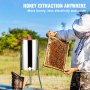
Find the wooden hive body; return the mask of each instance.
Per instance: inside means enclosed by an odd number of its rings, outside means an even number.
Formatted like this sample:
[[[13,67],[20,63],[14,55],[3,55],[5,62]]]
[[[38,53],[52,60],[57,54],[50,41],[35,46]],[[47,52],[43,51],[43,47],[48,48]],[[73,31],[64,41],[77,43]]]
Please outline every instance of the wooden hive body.
[[[53,37],[53,38],[48,40],[48,42],[47,46],[45,59],[44,64],[44,66],[53,68],[58,70],[63,71],[65,67],[66,57],[68,53],[68,46],[69,48],[68,42],[63,41],[55,37]]]

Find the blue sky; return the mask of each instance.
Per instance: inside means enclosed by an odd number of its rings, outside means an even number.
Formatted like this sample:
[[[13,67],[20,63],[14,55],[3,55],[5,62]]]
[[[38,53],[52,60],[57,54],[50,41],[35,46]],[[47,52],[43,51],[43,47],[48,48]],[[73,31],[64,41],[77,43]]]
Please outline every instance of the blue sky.
[[[41,37],[45,37],[46,32],[49,30],[57,31],[62,29],[61,26],[61,22],[65,22],[66,24],[66,29],[68,29],[72,27],[72,24],[76,17],[77,19],[78,17],[76,15],[77,12],[72,12],[66,13],[68,12],[61,12],[63,13],[59,12],[60,13],[56,12],[51,13],[47,12],[46,13],[40,12],[39,13],[37,12],[33,13],[29,12],[28,13],[26,8],[23,8],[23,4],[27,3],[30,4],[37,4],[41,3],[41,4],[43,3],[48,4],[53,3],[57,4],[55,3],[61,3],[65,4],[66,3],[71,4],[69,3],[78,4],[86,4],[86,6],[85,10],[88,10],[89,12],[90,0],[0,0],[0,35],[3,31],[4,32],[8,33],[8,29],[11,28],[26,28],[36,31]]]

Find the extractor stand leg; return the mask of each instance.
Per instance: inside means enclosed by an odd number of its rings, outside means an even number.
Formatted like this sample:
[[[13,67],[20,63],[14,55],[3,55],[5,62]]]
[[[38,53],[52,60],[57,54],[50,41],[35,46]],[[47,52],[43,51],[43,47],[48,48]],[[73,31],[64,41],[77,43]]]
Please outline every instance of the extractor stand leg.
[[[32,70],[33,69],[29,70],[29,74],[30,78],[29,85],[33,84],[32,83]]]
[[[42,85],[40,76],[39,69],[38,70],[38,76],[41,89],[42,90]]]
[[[32,83],[32,70],[33,69],[29,68],[29,81],[28,79],[27,85],[31,85]]]

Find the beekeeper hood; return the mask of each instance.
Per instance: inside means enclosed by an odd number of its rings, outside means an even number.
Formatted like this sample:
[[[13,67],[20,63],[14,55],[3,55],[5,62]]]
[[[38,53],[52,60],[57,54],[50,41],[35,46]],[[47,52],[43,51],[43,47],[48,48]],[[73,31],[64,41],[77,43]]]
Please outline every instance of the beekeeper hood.
[[[82,33],[87,32],[89,32],[90,30],[90,14],[85,14],[81,16],[80,19],[76,19],[73,24],[72,26],[74,30],[75,30]]]

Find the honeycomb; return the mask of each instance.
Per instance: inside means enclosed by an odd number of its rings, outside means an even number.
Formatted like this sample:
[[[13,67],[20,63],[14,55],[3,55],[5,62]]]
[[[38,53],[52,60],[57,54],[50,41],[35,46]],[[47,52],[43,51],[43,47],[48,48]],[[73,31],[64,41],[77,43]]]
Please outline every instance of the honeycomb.
[[[50,39],[49,37],[48,42],[46,52],[44,64],[44,66],[53,68],[58,70],[63,71],[65,67],[66,58],[68,54],[68,50],[69,46],[68,42],[61,40],[55,37],[54,37]]]

